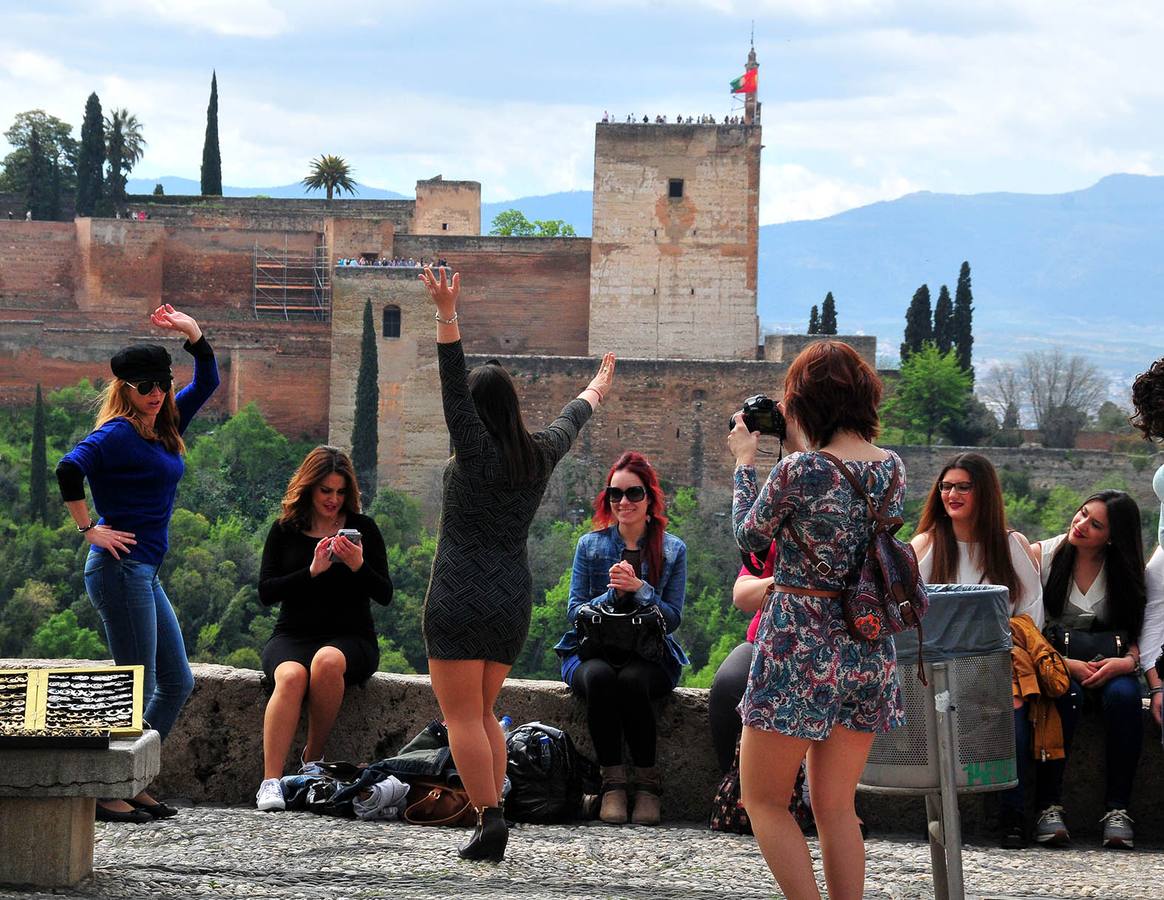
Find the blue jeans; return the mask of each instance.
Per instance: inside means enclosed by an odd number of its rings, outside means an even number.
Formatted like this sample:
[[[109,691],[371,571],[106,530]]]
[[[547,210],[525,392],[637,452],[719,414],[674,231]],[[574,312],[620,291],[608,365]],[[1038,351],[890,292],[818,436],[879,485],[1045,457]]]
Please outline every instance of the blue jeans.
[[[1082,707],[1085,690],[1094,694],[1099,701],[1103,717],[1105,742],[1105,805],[1107,809],[1128,809],[1143,739],[1143,727],[1140,686],[1137,677],[1126,675],[1115,677],[1096,689],[1084,689],[1077,681],[1071,680],[1069,691],[1055,701],[1062,723],[1065,751],[1069,755]],[[1016,744],[1020,785],[1002,795],[1003,806],[1022,810],[1024,790],[1034,782],[1037,809],[1060,803],[1066,760],[1035,761],[1031,755],[1031,729],[1026,706],[1015,711]]]
[[[115,560],[110,554],[91,551],[86,561],[84,577],[87,592],[104,625],[109,649],[117,665],[142,665],[144,669],[143,696],[145,700],[144,719],[164,739],[174,724],[194,685],[180,628],[172,607],[157,576],[157,566],[129,559]]]

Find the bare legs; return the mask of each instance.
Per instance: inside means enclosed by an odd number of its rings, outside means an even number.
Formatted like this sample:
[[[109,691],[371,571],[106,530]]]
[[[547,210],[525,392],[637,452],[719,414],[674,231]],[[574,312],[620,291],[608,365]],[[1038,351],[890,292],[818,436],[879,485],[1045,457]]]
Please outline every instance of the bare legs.
[[[741,792],[760,850],[784,894],[791,900],[820,900],[807,844],[788,807],[800,763],[807,753],[809,785],[824,865],[825,878],[831,900],[861,900],[864,878],[864,846],[854,806],[855,789],[875,736],[871,733],[856,732],[838,725],[826,740],[817,743],[745,726],[741,740]]]
[[[507,756],[504,736],[493,712],[497,697],[510,667],[499,663],[481,660],[447,660],[429,659],[430,679],[448,729],[450,746],[455,764],[473,805],[479,808],[499,806]]]
[[[865,847],[854,805],[855,790],[875,737],[873,733],[854,731],[838,725],[824,742],[813,743],[808,750],[808,777],[813,812],[817,827],[829,897],[837,900],[860,899],[863,894],[865,867]]]
[[[321,759],[325,744],[338,714],[344,694],[344,674],[346,670],[346,658],[336,647],[324,646],[312,658],[310,674],[299,662],[289,661],[281,663],[274,671],[275,688],[266,708],[264,720],[264,779],[280,777],[298,725],[300,713],[305,697],[308,703],[308,732],[304,758],[310,760]]]

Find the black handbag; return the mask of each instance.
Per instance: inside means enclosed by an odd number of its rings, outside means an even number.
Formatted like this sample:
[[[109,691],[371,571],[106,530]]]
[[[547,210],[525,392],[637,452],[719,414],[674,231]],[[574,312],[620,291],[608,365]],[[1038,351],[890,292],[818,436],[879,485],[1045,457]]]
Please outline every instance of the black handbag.
[[[586,604],[580,608],[574,619],[574,627],[578,637],[578,656],[583,661],[596,658],[604,659],[614,665],[624,665],[636,655],[648,662],[662,664],[670,654],[666,642],[666,626],[661,610],[655,604],[626,611],[615,611],[603,605]]]
[[[1098,659],[1117,658],[1125,656],[1130,642],[1128,632],[1116,630],[1069,629],[1058,623],[1046,625],[1042,634],[1064,658],[1086,661],[1093,661]]]

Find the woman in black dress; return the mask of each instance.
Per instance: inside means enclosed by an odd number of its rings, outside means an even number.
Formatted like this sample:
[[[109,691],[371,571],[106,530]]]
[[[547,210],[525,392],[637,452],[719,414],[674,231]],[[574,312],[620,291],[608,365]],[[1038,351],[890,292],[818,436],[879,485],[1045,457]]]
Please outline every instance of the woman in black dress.
[[[431,682],[447,726],[454,763],[478,814],[477,829],[460,851],[462,858],[501,860],[509,836],[499,801],[507,759],[505,738],[492,710],[498,693],[525,640],[532,610],[531,581],[526,551],[528,529],[553,470],[611,387],[614,370],[614,354],[606,354],[596,377],[547,429],[531,434],[525,428],[514,384],[501,365],[487,364],[467,373],[457,320],[460,278],[426,268],[421,276],[436,307],[438,356],[444,412],[454,451],[444,473],[438,545],[425,604],[423,622]]]
[[[258,592],[263,605],[281,604],[279,619],[261,657],[265,674],[274,687],[264,717],[264,777],[255,800],[259,810],[285,809],[279,780],[305,701],[308,708],[308,731],[300,771],[309,771],[321,757],[342,703],[346,686],[364,683],[378,668],[379,650],[370,609],[370,600],[387,606],[393,595],[383,538],[374,520],[360,513],[360,490],[350,458],[335,447],[319,446],[309,453],[292,477],[282,503],[282,513],[271,527],[263,552]]]

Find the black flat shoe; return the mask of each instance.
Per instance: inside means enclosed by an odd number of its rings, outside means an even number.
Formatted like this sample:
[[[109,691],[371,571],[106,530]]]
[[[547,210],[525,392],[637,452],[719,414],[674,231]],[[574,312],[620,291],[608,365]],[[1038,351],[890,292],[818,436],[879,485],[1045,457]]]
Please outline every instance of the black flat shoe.
[[[468,842],[460,848],[459,855],[463,860],[486,860],[501,863],[508,840],[508,827],[505,821],[502,806],[477,808],[478,819],[476,827]]]
[[[96,821],[120,823],[143,824],[153,821],[153,816],[141,809],[135,809],[128,811],[119,811],[111,810],[97,803],[95,814]]]
[[[150,804],[145,803],[134,800],[126,801],[137,810],[143,811],[149,815],[152,819],[166,819],[178,815],[178,810],[164,802],[160,801]]]

